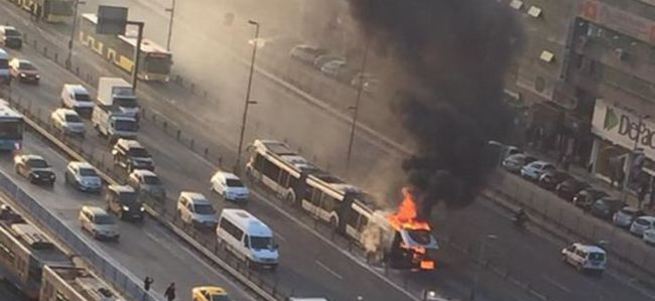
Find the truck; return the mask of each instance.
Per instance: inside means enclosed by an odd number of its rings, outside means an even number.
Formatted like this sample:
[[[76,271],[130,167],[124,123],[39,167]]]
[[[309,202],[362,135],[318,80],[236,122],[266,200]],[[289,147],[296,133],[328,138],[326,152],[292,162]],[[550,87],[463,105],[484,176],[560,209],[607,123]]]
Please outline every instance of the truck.
[[[93,126],[100,135],[107,137],[112,144],[120,138],[134,138],[137,136],[138,124],[135,118],[120,112],[113,111],[111,107],[97,104],[93,110],[91,119]]]
[[[97,101],[98,105],[111,109],[111,111],[119,113],[129,117],[133,117],[138,123],[139,119],[140,108],[132,85],[123,79],[116,77],[100,77],[98,82]]]

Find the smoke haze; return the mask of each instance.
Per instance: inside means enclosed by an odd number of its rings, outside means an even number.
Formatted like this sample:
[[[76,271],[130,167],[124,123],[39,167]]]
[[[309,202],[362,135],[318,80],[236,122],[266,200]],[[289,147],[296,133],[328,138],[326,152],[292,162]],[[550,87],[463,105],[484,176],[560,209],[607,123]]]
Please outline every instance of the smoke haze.
[[[502,139],[510,126],[511,114],[501,100],[504,75],[520,36],[520,31],[509,10],[494,0],[349,0],[352,14],[359,23],[364,36],[371,39],[372,47],[388,47],[403,73],[396,78],[403,78],[402,83],[396,83],[397,92],[392,108],[402,125],[417,145],[415,155],[403,161],[403,168],[407,174],[407,183],[418,190],[417,197],[420,201],[419,213],[426,218],[435,202],[444,201],[450,207],[460,207],[470,204],[484,183],[486,177],[493,167],[492,163],[484,157],[485,143],[491,139]]]

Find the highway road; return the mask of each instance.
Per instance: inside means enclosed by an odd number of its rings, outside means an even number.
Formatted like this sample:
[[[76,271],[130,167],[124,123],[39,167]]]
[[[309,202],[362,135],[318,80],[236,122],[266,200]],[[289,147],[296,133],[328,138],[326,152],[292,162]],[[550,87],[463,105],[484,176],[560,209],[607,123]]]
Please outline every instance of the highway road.
[[[497,234],[499,238],[489,244],[488,253],[491,260],[500,262],[520,279],[527,280],[544,295],[553,296],[554,300],[583,300],[601,295],[605,300],[652,300],[650,295],[643,294],[621,275],[609,273],[602,278],[592,278],[577,274],[559,262],[558,250],[564,245],[560,242],[554,242],[529,232],[523,233],[513,230],[506,213],[483,202],[478,203],[462,211],[445,213],[436,230],[440,235],[454,237],[462,245],[475,247],[480,237],[486,234]],[[361,269],[337,250],[311,234],[293,219],[281,213],[271,200],[259,198],[247,207],[270,224],[279,235],[284,267],[277,272],[290,278],[293,283],[307,289],[307,293],[324,293],[339,300],[351,300],[358,295],[364,296],[366,300],[374,298],[381,300],[404,300],[403,296],[369,272]],[[155,156],[159,172],[174,192],[180,189],[197,189],[206,193],[208,176],[214,168],[147,122],[143,128],[142,140]],[[418,274],[409,275],[412,283],[420,283],[422,287],[438,289],[460,295],[470,288],[476,269],[471,263],[470,256],[461,254],[453,249],[445,248],[443,256],[443,267],[431,277]],[[16,94],[32,99],[35,107],[42,107],[44,112],[56,107],[58,87],[65,81],[74,81],[70,74],[59,69],[56,65],[25,50],[26,54],[44,70],[44,83],[41,87],[19,86],[14,88]],[[481,296],[490,300],[530,300],[523,290],[486,272],[481,279]],[[218,128],[210,133],[217,145],[222,145],[227,153],[234,149],[232,140],[221,141],[222,135],[229,135],[230,128]],[[94,135],[89,135],[86,146],[99,152],[106,152],[106,147]],[[211,123],[201,119],[180,125],[185,129],[196,130]],[[171,106],[170,102],[155,102],[146,100],[147,108],[163,111]],[[262,85],[272,90],[260,92],[264,94],[279,92],[279,87]],[[323,120],[331,117],[324,116],[314,121],[323,128]],[[287,267],[289,258],[297,259],[293,267]],[[296,109],[312,112],[311,106]],[[329,122],[324,128],[331,128]],[[219,207],[224,204],[217,202]]]

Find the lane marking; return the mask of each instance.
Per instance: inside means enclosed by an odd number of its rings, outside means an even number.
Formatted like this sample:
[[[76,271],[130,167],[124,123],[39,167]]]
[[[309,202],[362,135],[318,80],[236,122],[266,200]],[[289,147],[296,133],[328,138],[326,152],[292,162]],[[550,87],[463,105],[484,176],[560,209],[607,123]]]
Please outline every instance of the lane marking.
[[[561,290],[569,294],[571,293],[571,290],[569,288],[553,279],[547,276],[543,276],[541,277],[549,283]]]
[[[326,271],[331,274],[336,278],[340,280],[344,279],[343,278],[340,274],[331,269],[320,261],[319,260],[315,260],[315,262],[318,266],[322,268]]]

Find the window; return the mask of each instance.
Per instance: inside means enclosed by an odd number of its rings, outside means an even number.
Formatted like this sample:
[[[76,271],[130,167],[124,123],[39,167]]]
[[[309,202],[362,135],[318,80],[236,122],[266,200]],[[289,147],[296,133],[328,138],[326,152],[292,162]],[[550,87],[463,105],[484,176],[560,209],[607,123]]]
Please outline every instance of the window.
[[[250,248],[250,239],[248,235],[245,235],[243,241],[244,245],[246,248]]]
[[[347,212],[346,216],[346,220],[345,220],[348,225],[354,228],[358,228],[357,227],[358,220],[361,215],[357,212],[351,209]]]
[[[269,160],[265,159],[263,163],[263,168],[262,173],[267,177],[272,180],[277,182],[280,170],[279,167]]]
[[[339,201],[331,196],[323,192],[322,196],[320,204],[321,204],[321,208],[329,212],[335,211],[338,205]]]
[[[310,202],[315,205],[319,207],[320,203],[322,192],[317,188],[312,187],[311,190],[310,198]]]
[[[258,152],[255,156],[254,163],[254,167],[256,171],[262,172],[264,167],[264,162],[265,160]]]
[[[231,222],[224,218],[220,220],[220,228],[222,229],[234,238],[240,241],[243,235],[245,233]]]
[[[284,187],[289,187],[288,184],[290,174],[286,170],[282,170],[281,169],[279,178],[278,183],[279,184]]]
[[[226,185],[229,187],[244,187],[243,183],[240,180],[236,179],[226,179]]]

